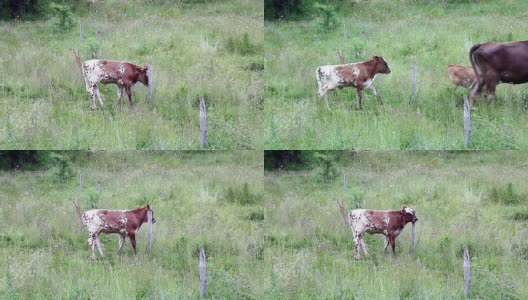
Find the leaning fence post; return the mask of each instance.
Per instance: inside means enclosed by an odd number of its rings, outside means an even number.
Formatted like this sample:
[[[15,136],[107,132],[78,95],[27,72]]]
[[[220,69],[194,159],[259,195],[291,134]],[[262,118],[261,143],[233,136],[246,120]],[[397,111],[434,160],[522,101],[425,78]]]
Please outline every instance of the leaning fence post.
[[[147,64],[147,68],[148,86],[148,100],[150,105],[152,105],[153,101],[152,95],[153,87],[153,70],[152,63],[149,61]]]
[[[150,255],[152,252],[152,210],[149,209],[147,212],[148,224],[148,251]]]
[[[83,25],[81,21],[80,23],[80,41],[81,45],[83,41]]]
[[[347,24],[345,21],[344,26],[344,47],[346,48],[347,35],[348,33]]]
[[[207,283],[206,276],[206,259],[204,251],[203,246],[200,246],[199,262],[200,282],[200,298],[204,298],[206,294],[206,287]]]
[[[464,97],[464,122],[465,140],[464,138],[465,143],[465,147],[468,148],[470,143],[471,133],[471,108],[469,103],[468,98],[465,94]]]
[[[464,270],[464,293],[466,298],[468,298],[470,293],[470,275],[471,277],[470,270],[470,258],[468,250],[466,244],[464,247],[464,260],[463,264]]]
[[[413,250],[413,254],[417,253],[416,252],[416,223],[412,223],[412,238]]]
[[[207,121],[206,108],[205,101],[203,96],[200,96],[200,102],[199,106],[200,110],[199,116],[200,122],[200,128],[201,134],[200,136],[201,148],[204,148],[206,144],[207,140]]]
[[[416,62],[411,62],[412,72],[412,99],[414,104],[416,104],[416,91],[417,87],[416,82]]]
[[[83,190],[83,175],[84,174],[80,173],[80,184],[79,189],[80,187],[80,192],[84,191]]]

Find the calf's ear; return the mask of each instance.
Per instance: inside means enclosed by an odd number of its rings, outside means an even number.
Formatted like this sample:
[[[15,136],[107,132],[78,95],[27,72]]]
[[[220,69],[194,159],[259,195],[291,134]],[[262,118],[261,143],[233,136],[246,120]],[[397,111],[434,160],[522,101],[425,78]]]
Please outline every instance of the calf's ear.
[[[373,56],[373,58],[375,61],[379,61],[380,59],[380,57],[378,56]]]
[[[150,205],[148,203],[146,207],[148,211],[149,209],[150,211]]]
[[[402,209],[403,211],[406,207],[407,209],[407,205],[405,204],[402,205]]]

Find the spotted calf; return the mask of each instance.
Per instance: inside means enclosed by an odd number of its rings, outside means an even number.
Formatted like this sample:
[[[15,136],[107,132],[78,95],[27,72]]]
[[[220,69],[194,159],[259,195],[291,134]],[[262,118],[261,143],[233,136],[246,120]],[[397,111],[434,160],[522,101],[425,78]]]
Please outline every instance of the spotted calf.
[[[131,87],[138,82],[140,82],[149,88],[149,96],[150,98],[151,88],[149,80],[149,65],[147,64],[143,67],[138,66],[124,61],[104,60],[89,60],[81,63],[79,53],[74,52],[77,63],[80,67],[84,78],[87,90],[90,96],[90,109],[96,110],[95,99],[97,98],[101,106],[104,105],[103,100],[98,87],[98,83],[109,84],[117,84],[117,99],[116,106],[120,105],[121,97],[124,89],[127,95],[129,106],[132,106],[132,98]]]
[[[361,101],[362,97],[362,90],[366,88],[370,89],[376,97],[379,104],[382,104],[376,90],[372,84],[375,79],[377,74],[388,74],[391,72],[385,60],[379,56],[373,56],[373,59],[368,61],[362,62],[338,65],[333,65],[321,66],[316,69],[316,77],[318,85],[318,95],[320,98],[324,97],[326,102],[327,108],[330,109],[326,95],[328,92],[337,88],[350,87],[355,87],[356,89],[358,104],[358,110],[362,109]]]
[[[410,222],[414,223],[418,220],[414,210],[404,204],[401,210],[391,210],[393,211],[381,210],[355,209],[350,211],[348,215],[348,223],[352,230],[354,236],[355,258],[360,259],[360,248],[363,249],[364,254],[368,256],[367,248],[364,241],[364,233],[366,232],[370,234],[383,234],[385,237],[384,249],[386,253],[389,242],[391,246],[393,255],[395,255],[395,239],[402,231],[405,225]]]
[[[81,217],[83,224],[89,229],[89,237],[88,241],[91,251],[91,258],[95,260],[95,248],[96,246],[101,256],[104,256],[100,243],[99,237],[100,233],[119,233],[119,246],[118,255],[120,253],[125,240],[128,236],[135,255],[136,253],[136,243],[135,236],[142,224],[148,222],[147,212],[152,211],[149,205],[145,206],[131,210],[108,210],[102,209],[90,210],[83,213]],[[155,223],[155,219],[152,212],[152,223]]]

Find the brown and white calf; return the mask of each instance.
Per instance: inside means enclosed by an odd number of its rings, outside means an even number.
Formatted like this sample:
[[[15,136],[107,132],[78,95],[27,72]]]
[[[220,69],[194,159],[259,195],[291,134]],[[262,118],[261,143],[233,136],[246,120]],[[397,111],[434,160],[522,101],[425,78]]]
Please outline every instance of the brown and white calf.
[[[468,88],[474,83],[476,79],[476,75],[472,67],[468,67],[456,65],[449,64],[447,68],[448,77],[455,86],[460,86]]]
[[[81,217],[83,224],[89,229],[89,237],[88,241],[91,251],[91,258],[95,260],[95,248],[96,246],[101,256],[104,256],[100,243],[99,235],[102,233],[108,234],[113,233],[119,233],[119,246],[118,255],[120,253],[125,240],[128,236],[135,255],[136,253],[136,243],[135,236],[142,224],[148,222],[148,217],[147,212],[151,210],[149,205],[131,210],[110,210],[102,209],[90,210],[83,213]],[[155,223],[155,219],[152,211],[152,223]]]
[[[132,98],[131,87],[138,82],[140,82],[149,88],[149,95],[151,91],[149,84],[149,69],[148,64],[142,67],[123,61],[105,60],[90,60],[86,61],[81,64],[79,54],[76,52],[76,60],[80,67],[86,84],[86,88],[90,96],[90,109],[96,110],[95,99],[97,98],[102,107],[104,104],[98,87],[99,83],[108,84],[117,84],[117,99],[116,106],[120,105],[121,97],[124,89],[127,95],[129,106],[132,106]]]
[[[368,61],[362,62],[339,65],[331,65],[321,66],[316,69],[316,75],[318,86],[318,94],[319,98],[325,97],[327,108],[330,109],[326,95],[328,92],[337,88],[350,87],[355,87],[356,89],[358,104],[358,110],[362,109],[361,101],[362,97],[362,90],[366,88],[370,89],[376,97],[379,104],[382,104],[381,100],[376,90],[372,84],[378,74],[388,74],[391,72],[385,60],[379,56],[373,56],[373,59]]]
[[[370,234],[383,234],[385,237],[384,249],[386,253],[389,242],[391,246],[393,255],[395,255],[395,239],[403,230],[405,225],[410,222],[414,223],[419,220],[416,216],[415,211],[404,204],[401,210],[380,210],[358,209],[351,210],[348,215],[348,223],[352,230],[354,236],[355,258],[360,259],[360,248],[363,249],[364,254],[368,256],[367,248],[364,241],[364,233],[366,232]]]

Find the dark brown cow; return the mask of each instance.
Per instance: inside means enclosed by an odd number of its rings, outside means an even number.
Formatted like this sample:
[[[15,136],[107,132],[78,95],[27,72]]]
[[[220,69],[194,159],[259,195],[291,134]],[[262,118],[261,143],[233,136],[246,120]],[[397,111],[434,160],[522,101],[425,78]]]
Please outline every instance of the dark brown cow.
[[[483,87],[486,87],[488,105],[492,102],[495,93],[496,85],[501,82],[513,84],[520,84],[528,82],[528,41],[518,41],[516,42],[492,42],[474,45],[470,50],[469,54],[470,60],[475,71],[477,79],[471,90],[470,97],[470,106],[472,107],[474,103],[474,99],[481,93]]]
[[[350,87],[356,87],[358,103],[358,110],[362,109],[361,101],[362,97],[362,90],[366,88],[370,89],[376,97],[379,104],[382,104],[381,100],[372,84],[375,79],[377,74],[388,74],[391,72],[385,60],[379,56],[373,56],[373,59],[368,61],[363,62],[338,65],[319,66],[316,71],[316,75],[318,86],[318,97],[325,97],[327,108],[330,110],[327,98],[326,93],[337,88]]]
[[[139,81],[144,85],[149,87],[149,95],[151,92],[151,88],[149,80],[149,69],[147,64],[143,67],[138,66],[124,61],[104,60],[89,60],[81,63],[79,54],[74,52],[77,62],[80,67],[86,84],[86,88],[90,96],[90,109],[96,110],[95,99],[96,97],[102,107],[104,104],[98,86],[99,83],[108,84],[116,84],[118,96],[116,106],[120,104],[123,88],[127,94],[129,106],[132,106],[132,98],[131,87]]]
[[[476,79],[475,73],[472,67],[468,67],[457,65],[449,64],[447,68],[447,72],[450,80],[456,86],[460,86],[468,88],[471,86]]]
[[[119,247],[118,254],[120,253],[127,235],[128,236],[135,255],[136,253],[136,243],[135,236],[142,224],[148,222],[147,212],[151,210],[149,205],[131,210],[111,210],[99,209],[86,211],[81,217],[83,224],[87,226],[90,234],[88,241],[91,251],[91,258],[95,260],[95,254],[94,249],[96,246],[101,256],[104,256],[100,244],[99,237],[100,233],[117,233],[120,235],[119,240]],[[152,223],[155,223],[155,219],[152,212]]]
[[[405,225],[410,222],[414,223],[419,220],[416,216],[415,211],[405,205],[403,205],[401,210],[394,210],[390,211],[386,210],[379,210],[357,209],[351,210],[348,215],[348,223],[352,230],[354,236],[355,256],[356,260],[360,258],[359,249],[362,248],[365,255],[368,255],[367,248],[364,241],[364,233],[366,232],[372,234],[383,234],[385,237],[384,249],[386,253],[389,242],[391,246],[393,255],[395,255],[395,239],[403,230]]]

